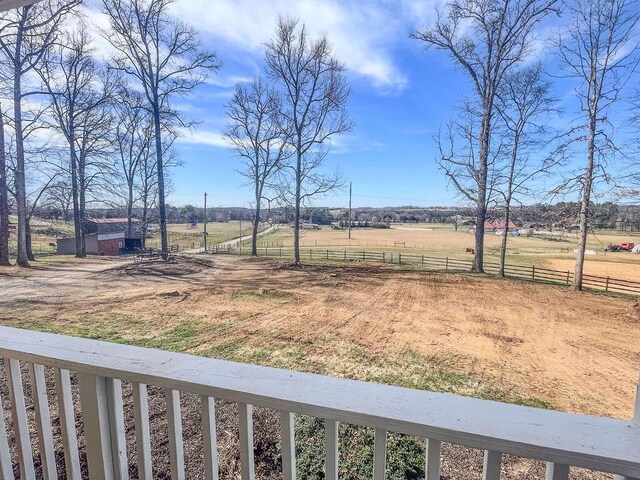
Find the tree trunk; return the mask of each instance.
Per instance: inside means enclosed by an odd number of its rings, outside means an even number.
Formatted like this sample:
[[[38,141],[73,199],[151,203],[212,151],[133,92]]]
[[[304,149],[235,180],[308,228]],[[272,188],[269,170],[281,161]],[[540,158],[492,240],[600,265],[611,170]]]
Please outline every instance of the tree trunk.
[[[86,257],[86,205],[85,178],[85,165],[86,159],[81,156],[79,164],[78,173],[79,195],[79,219],[81,247],[80,252],[81,258]]]
[[[157,94],[157,92],[154,92],[154,100],[155,102],[153,106],[156,153],[158,184],[158,196],[161,242],[161,249],[165,260],[168,253],[167,224],[166,221],[165,196],[162,145],[161,134],[160,115]]]
[[[593,178],[593,174],[595,150],[595,140],[597,123],[595,114],[590,114],[590,119],[588,141],[588,153],[587,164],[585,174],[584,189],[580,207],[579,220],[580,229],[573,284],[573,289],[577,291],[582,290],[584,260],[587,240],[590,200]]]
[[[30,219],[28,216],[26,223],[26,246],[28,259],[31,261],[35,261],[35,258],[32,247],[32,238],[30,226]]]
[[[500,264],[499,273],[499,277],[504,278],[505,276],[505,270],[506,256],[508,236],[509,231],[510,211],[510,196],[506,203],[505,212],[505,224],[503,233],[503,237],[501,241]]]
[[[8,194],[8,190],[6,172],[6,157],[5,148],[4,125],[2,112],[0,109],[0,266],[10,266],[9,249],[9,217]]]
[[[20,24],[17,31],[15,57],[16,61],[14,67],[14,90],[13,94],[15,131],[16,157],[15,183],[18,221],[17,250],[17,265],[24,267],[30,267],[28,258],[27,245],[27,220],[26,187],[24,145],[21,105],[22,98],[21,91],[21,67],[20,62],[23,37],[23,25]],[[22,7],[26,10],[30,7]]]
[[[260,188],[256,184],[255,195],[256,205],[254,219],[253,218],[252,241],[252,245],[251,256],[257,256],[257,248],[258,232],[260,219],[261,201],[261,197],[262,197]]]
[[[128,188],[127,211],[127,237],[130,238],[132,237],[132,220],[133,198],[133,176],[128,181]]]
[[[296,173],[296,187],[295,200],[294,223],[294,265],[301,265],[300,252],[299,246],[300,226],[301,202],[301,161],[300,144],[298,147]]]
[[[479,273],[484,273],[484,242],[485,224],[487,208],[487,189],[488,167],[488,160],[490,144],[490,126],[492,105],[485,105],[481,129],[479,159],[480,163],[478,185],[478,193],[476,213],[475,247],[474,254],[474,260],[472,270]]]
[[[78,178],[78,166],[77,153],[75,147],[75,137],[73,121],[71,121],[69,128],[69,140],[70,154],[71,172],[72,192],[73,214],[75,245],[75,256],[78,258],[83,258],[82,249],[82,235],[81,228],[80,207]]]

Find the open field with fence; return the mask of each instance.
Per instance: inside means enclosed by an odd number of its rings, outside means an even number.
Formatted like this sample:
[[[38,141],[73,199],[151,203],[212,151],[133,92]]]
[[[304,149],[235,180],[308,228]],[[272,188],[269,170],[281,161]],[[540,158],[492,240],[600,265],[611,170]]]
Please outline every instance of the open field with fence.
[[[306,249],[319,247],[349,251],[388,252],[465,259],[471,259],[473,254],[465,253],[466,248],[474,248],[474,236],[466,229],[459,229],[456,233],[451,225],[439,225],[432,227],[428,224],[392,225],[391,229],[353,229],[351,241],[346,230],[333,230],[329,227],[324,227],[320,230],[303,230],[301,236],[301,246]],[[574,270],[576,237],[575,232],[559,238],[538,236],[526,237],[509,237],[507,263],[514,265],[533,266],[561,271]],[[635,255],[628,252],[605,252],[604,248],[610,243],[620,243],[624,241],[640,243],[640,235],[637,231],[632,234],[624,232],[607,231],[589,235],[587,248],[595,253],[586,256],[585,273],[596,276],[606,276],[640,282],[640,255]],[[270,235],[264,237],[257,243],[261,247],[292,247],[293,237],[291,229],[285,227]],[[485,235],[485,254],[488,262],[498,262],[500,250],[501,236],[492,232]]]

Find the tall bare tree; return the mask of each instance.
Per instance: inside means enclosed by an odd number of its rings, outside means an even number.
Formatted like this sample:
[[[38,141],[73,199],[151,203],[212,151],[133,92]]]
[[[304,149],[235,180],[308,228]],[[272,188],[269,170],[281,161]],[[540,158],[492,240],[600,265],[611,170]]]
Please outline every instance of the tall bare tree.
[[[554,109],[555,99],[550,95],[551,84],[543,79],[542,65],[536,64],[509,73],[499,92],[496,106],[504,132],[506,148],[506,161],[503,166],[501,188],[498,189],[503,199],[504,217],[505,223],[501,245],[499,276],[504,277],[509,228],[512,219],[511,210],[513,201],[520,195],[531,193],[530,183],[538,176],[549,172],[551,168],[559,162],[559,158],[551,154],[545,154],[545,145],[549,143],[549,132],[544,124]]]
[[[9,212],[6,157],[3,111],[0,108],[0,266],[10,266],[9,249]]]
[[[581,193],[579,220],[580,229],[573,286],[575,290],[582,290],[584,259],[588,234],[591,200],[595,175],[599,171],[604,171],[607,154],[613,154],[617,149],[608,130],[611,123],[610,110],[619,99],[622,91],[638,64],[638,45],[636,29],[640,20],[640,11],[637,0],[576,0],[565,4],[566,8],[571,14],[571,24],[558,41],[559,51],[566,73],[579,81],[579,86],[575,89],[584,121],[570,132],[571,136],[578,134],[568,142],[582,144],[586,149],[586,161],[584,170],[573,179]]]
[[[16,151],[16,199],[18,219],[18,237],[17,264],[24,267],[29,267],[27,247],[27,216],[25,161],[23,121],[22,107],[25,97],[32,93],[23,90],[25,78],[39,65],[45,53],[56,42],[60,32],[60,27],[66,16],[79,4],[81,0],[45,0],[4,13],[0,18],[0,49],[5,59],[4,77],[11,79],[12,86]]]
[[[508,72],[525,60],[529,52],[533,32],[537,24],[553,10],[558,0],[452,0],[447,4],[446,13],[439,11],[434,26],[412,33],[412,38],[422,41],[426,46],[445,51],[459,68],[467,74],[473,85],[476,100],[480,106],[479,112],[478,151],[475,197],[476,217],[474,271],[484,272],[484,225],[487,213],[487,191],[490,174],[489,165],[491,154],[493,118],[495,114],[496,95]]]
[[[242,158],[244,168],[239,172],[250,181],[254,192],[255,208],[252,229],[252,255],[257,256],[257,242],[261,211],[261,205],[267,190],[274,180],[274,175],[291,154],[288,144],[288,132],[282,129],[281,102],[278,93],[269,87],[262,78],[257,77],[248,85],[238,83],[233,97],[227,105],[227,114],[230,120],[226,130],[226,136],[233,145],[238,155]]]
[[[294,260],[296,265],[301,264],[299,244],[301,215],[301,205],[314,196],[324,194],[341,185],[341,173],[324,174],[321,168],[328,151],[328,141],[335,136],[348,132],[353,126],[346,110],[350,87],[344,73],[345,67],[333,56],[331,44],[325,34],[313,39],[306,30],[304,23],[299,26],[298,20],[279,18],[275,38],[266,45],[265,59],[268,77],[276,82],[282,94],[282,131],[290,131],[289,145],[293,152],[293,181],[281,184],[287,197],[293,198],[294,214]]]
[[[121,89],[115,104],[116,118],[116,124],[114,130],[114,140],[115,152],[120,173],[124,179],[125,192],[124,192],[127,220],[127,236],[132,236],[132,225],[133,209],[136,198],[139,171],[151,154],[150,149],[154,140],[153,125],[147,112],[143,105],[144,99],[138,94],[129,90],[125,87]]]
[[[155,140],[156,171],[158,182],[158,201],[162,252],[168,252],[165,202],[165,186],[163,152],[163,133],[174,126],[185,127],[191,125],[170,105],[173,98],[187,95],[206,80],[208,74],[217,71],[221,66],[215,53],[203,49],[195,30],[170,15],[168,9],[174,0],[103,0],[103,11],[109,19],[110,28],[102,33],[116,51],[110,63],[110,67],[130,78],[143,90],[147,108],[153,120]]]
[[[103,136],[104,131],[95,131],[94,125],[97,121],[102,127],[107,128],[104,121],[105,110],[111,101],[112,83],[98,65],[93,55],[90,38],[85,24],[80,22],[77,29],[65,33],[62,41],[44,55],[44,62],[36,69],[42,81],[43,92],[47,94],[51,107],[54,126],[61,132],[67,143],[69,154],[69,169],[71,180],[76,257],[85,257],[84,238],[84,227],[86,203],[86,168],[87,158],[85,146],[90,140],[85,136],[90,133]]]

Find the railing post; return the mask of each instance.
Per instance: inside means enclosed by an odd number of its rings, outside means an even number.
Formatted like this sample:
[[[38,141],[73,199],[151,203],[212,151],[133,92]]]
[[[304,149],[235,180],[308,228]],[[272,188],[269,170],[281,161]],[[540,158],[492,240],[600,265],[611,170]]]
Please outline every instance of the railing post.
[[[384,480],[386,467],[386,443],[387,431],[382,429],[376,429],[374,436],[374,469],[373,480]]]
[[[448,270],[449,257],[446,257],[445,266],[445,271],[449,271]]]
[[[244,403],[238,403],[239,415],[239,434],[240,446],[241,480],[254,480],[255,476],[254,455],[252,406]]]
[[[427,439],[426,442],[426,480],[440,480],[440,468],[441,442],[437,440],[433,440]]]
[[[281,438],[282,452],[283,474],[284,480],[296,480],[295,442],[294,425],[294,417],[293,413],[281,411]]]
[[[8,441],[6,433],[6,428],[4,418],[4,413],[2,403],[2,398],[0,398],[0,480],[14,480],[14,476]]]
[[[567,480],[569,473],[569,466],[550,462],[547,462],[545,480]]]
[[[570,281],[570,272],[568,269],[566,279],[566,285],[569,285]]]
[[[483,480],[499,480],[500,476],[502,459],[502,453],[499,452],[486,450],[484,455],[483,472]]]
[[[87,459],[89,474],[90,478],[115,478],[111,446],[109,414],[106,378],[89,374],[78,373],[79,380],[82,414],[84,422]]]
[[[31,479],[35,477],[32,452],[26,413],[23,385],[20,362],[14,359],[5,359],[5,368],[11,401],[13,427],[15,434],[15,443],[17,448],[20,473],[21,478]]]
[[[326,419],[325,423],[325,478],[328,480],[338,480],[338,422]]]
[[[218,466],[217,443],[216,431],[215,408],[215,402],[214,398],[207,396],[201,396],[201,409],[202,417],[203,439],[204,442],[203,449],[205,464],[205,480],[218,480]]]
[[[609,284],[610,278],[608,275],[606,278],[605,291],[608,291],[609,287]]]

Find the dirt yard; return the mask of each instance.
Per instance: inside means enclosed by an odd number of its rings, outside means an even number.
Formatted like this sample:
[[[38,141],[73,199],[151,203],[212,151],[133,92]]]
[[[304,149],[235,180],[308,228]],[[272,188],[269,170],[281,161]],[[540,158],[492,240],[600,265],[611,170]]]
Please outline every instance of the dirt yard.
[[[217,256],[208,261],[199,256],[176,264],[137,266],[105,259],[93,259],[85,263],[50,264],[25,272],[14,269],[0,270],[0,323],[167,348],[201,354],[252,361],[357,378],[394,380],[379,371],[381,359],[402,363],[415,354],[416,362],[490,384],[504,394],[505,401],[532,398],[562,410],[630,418],[640,361],[640,305],[632,300],[572,292],[564,288],[467,276],[393,270],[382,266],[312,266],[297,271],[273,262]],[[495,397],[467,384],[459,393]],[[175,335],[178,327],[192,331],[191,337]]]

